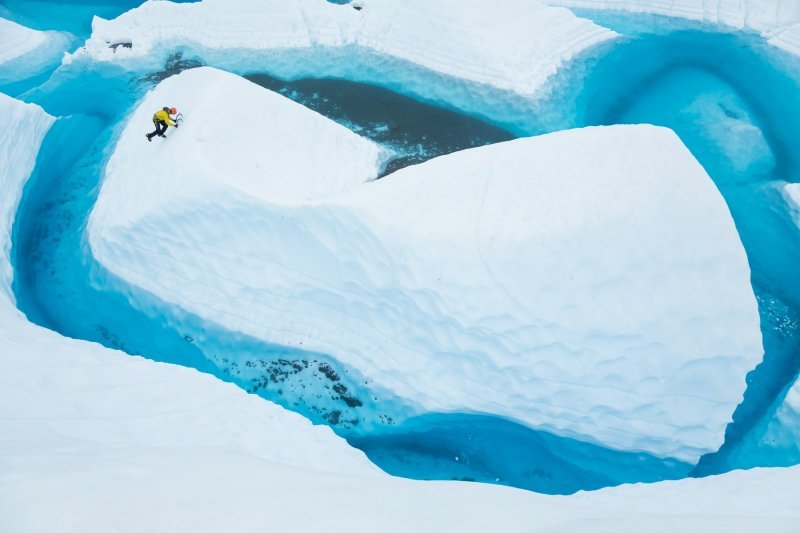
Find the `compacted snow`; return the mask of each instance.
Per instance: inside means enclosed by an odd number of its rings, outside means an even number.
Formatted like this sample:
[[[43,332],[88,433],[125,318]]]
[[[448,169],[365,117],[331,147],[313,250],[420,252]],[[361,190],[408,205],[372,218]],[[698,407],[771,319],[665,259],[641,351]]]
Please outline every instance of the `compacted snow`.
[[[295,121],[298,106],[230,74],[203,67],[167,80],[145,99],[120,137],[89,225],[89,242],[99,264],[128,283],[219,325],[274,343],[326,353],[424,411],[468,410],[504,415],[539,428],[624,450],[640,451],[692,461],[721,445],[724,429],[745,388],[744,375],[762,359],[759,321],[747,261],[727,207],[709,177],[671,131],[648,126],[592,128],[458,152],[359,186],[378,171],[383,156],[374,146],[318,116]],[[163,104],[184,108],[192,123],[149,145],[143,137],[151,112]],[[237,112],[218,114],[230,100],[260,118],[240,127]]]
[[[41,73],[53,65],[60,62],[71,41],[69,35],[61,32],[49,31],[44,32],[31,29],[0,17],[0,41],[2,45],[0,49],[0,87],[15,81],[23,80]]]

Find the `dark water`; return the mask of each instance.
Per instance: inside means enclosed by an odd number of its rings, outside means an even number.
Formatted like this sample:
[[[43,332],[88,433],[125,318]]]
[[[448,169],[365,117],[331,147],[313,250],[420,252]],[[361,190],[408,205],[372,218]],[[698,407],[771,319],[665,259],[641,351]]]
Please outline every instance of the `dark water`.
[[[306,79],[294,81],[285,81],[263,74],[252,74],[245,77],[261,86],[281,94],[347,127],[358,134],[390,148],[398,155],[387,166],[383,174],[388,174],[408,165],[417,164],[438,156],[469,148],[510,140],[516,137],[506,130],[492,125],[484,121],[412,99],[381,87],[338,79]]]

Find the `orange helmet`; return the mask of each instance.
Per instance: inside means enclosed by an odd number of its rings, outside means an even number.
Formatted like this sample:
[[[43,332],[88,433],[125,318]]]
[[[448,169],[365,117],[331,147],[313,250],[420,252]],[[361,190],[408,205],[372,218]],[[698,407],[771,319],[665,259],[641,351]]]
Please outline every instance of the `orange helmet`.
[[[172,113],[173,115],[177,113],[177,109],[175,107],[171,107],[169,111],[171,115]]]

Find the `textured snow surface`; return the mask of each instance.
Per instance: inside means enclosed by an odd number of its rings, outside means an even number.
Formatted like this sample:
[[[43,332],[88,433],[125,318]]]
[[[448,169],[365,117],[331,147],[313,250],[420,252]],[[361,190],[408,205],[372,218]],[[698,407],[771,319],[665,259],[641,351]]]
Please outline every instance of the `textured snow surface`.
[[[70,41],[68,34],[52,31],[37,31],[8,20],[0,18],[0,75],[0,85],[14,80],[21,80],[39,73],[49,65],[58,62],[66,51]]]
[[[328,138],[308,144],[326,118],[304,123],[287,119],[294,105],[231,75],[208,68],[186,72],[160,85],[133,116],[113,154],[90,225],[89,240],[97,260],[120,278],[206,319],[265,340],[329,354],[425,410],[470,410],[505,415],[540,428],[622,449],[692,460],[720,446],[726,425],[745,388],[744,375],[762,359],[758,312],[750,285],[748,263],[726,205],[708,176],[671,131],[645,125],[575,130],[447,155],[363,186],[364,174],[349,182],[353,189],[325,198],[315,193],[340,161],[362,161],[360,145]],[[184,101],[205,103],[191,110],[192,124],[149,146],[142,135],[156,101],[182,106]],[[216,112],[232,99],[252,112],[274,117],[239,128],[225,128],[229,118]],[[273,162],[260,155],[274,143],[285,143]],[[319,164],[330,146],[337,146],[336,163]],[[280,185],[287,179],[296,195],[287,195]],[[305,187],[313,200],[302,202]],[[303,139],[292,147],[285,139]]]
[[[533,0],[512,0],[496,3],[474,0],[367,0],[358,3],[360,11],[349,5],[336,5],[323,0],[204,0],[196,3],[147,2],[112,21],[94,19],[92,36],[77,56],[88,54],[97,60],[111,60],[126,64],[135,59],[178,47],[203,57],[203,51],[224,49],[242,57],[242,50],[273,51],[319,47],[343,51],[351,61],[357,61],[356,50],[419,65],[434,72],[524,94],[532,94],[564,63],[583,50],[615,36],[613,32],[574,16],[568,9],[550,7]],[[112,49],[110,44],[130,42],[132,47]],[[381,71],[381,62],[374,59],[367,67]],[[269,68],[270,62],[262,62],[263,68]]]

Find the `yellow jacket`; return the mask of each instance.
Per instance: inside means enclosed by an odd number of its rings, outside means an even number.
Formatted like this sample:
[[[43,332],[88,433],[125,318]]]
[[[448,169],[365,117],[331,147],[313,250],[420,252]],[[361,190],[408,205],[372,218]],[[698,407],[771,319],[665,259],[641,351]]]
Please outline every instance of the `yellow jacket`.
[[[154,114],[153,119],[154,122],[164,121],[166,123],[170,126],[174,126],[176,125],[170,118],[169,113],[163,110],[159,110]]]

